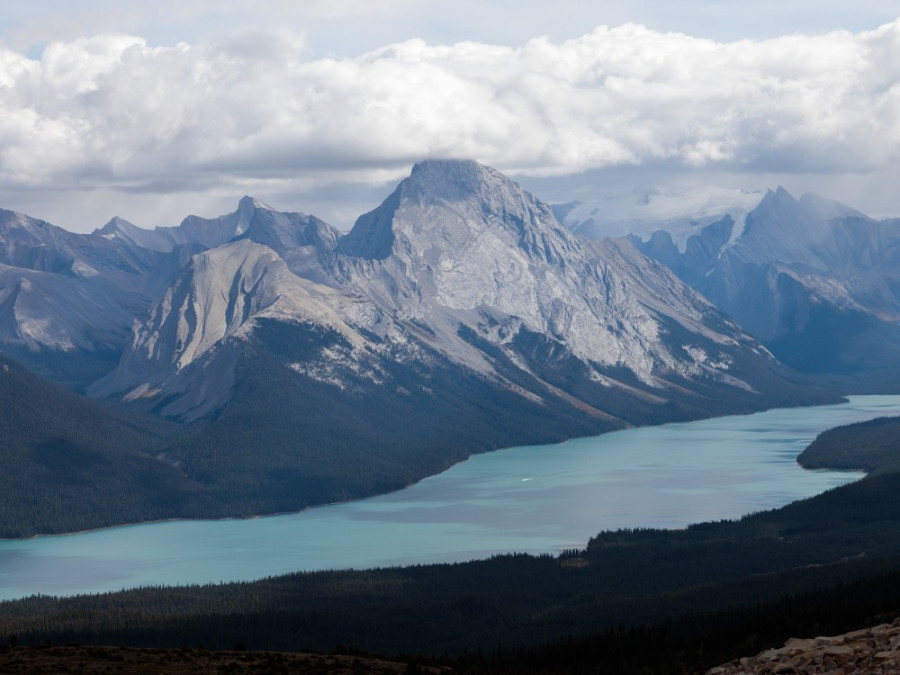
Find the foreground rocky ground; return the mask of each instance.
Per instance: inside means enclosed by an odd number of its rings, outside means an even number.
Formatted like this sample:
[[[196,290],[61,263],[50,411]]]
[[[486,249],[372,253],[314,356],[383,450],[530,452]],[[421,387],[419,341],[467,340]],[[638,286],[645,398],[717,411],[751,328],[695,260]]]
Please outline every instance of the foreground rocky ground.
[[[746,674],[763,675],[818,674],[841,675],[870,674],[891,674],[900,673],[900,618],[889,624],[884,624],[836,636],[805,639],[791,638],[782,648],[766,650],[755,656],[742,658],[710,670],[708,675],[733,675]]]
[[[151,649],[71,645],[65,646],[16,646],[0,646],[0,673],[9,674],[50,675],[74,673],[84,674],[107,673],[153,675],[269,673],[349,675],[367,674],[382,675],[394,675],[400,673],[419,673],[431,675],[443,675],[452,671],[444,668],[351,655],[238,651],[212,651],[201,649]]]

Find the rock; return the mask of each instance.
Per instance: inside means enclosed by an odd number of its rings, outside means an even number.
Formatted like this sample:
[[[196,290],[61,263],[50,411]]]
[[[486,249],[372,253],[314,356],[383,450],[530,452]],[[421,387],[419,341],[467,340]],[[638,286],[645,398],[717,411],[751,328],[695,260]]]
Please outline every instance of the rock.
[[[874,627],[856,630],[842,635],[809,639],[790,638],[782,648],[768,649],[753,657],[744,657],[709,670],[710,675],[736,675],[743,673],[770,675],[794,673],[832,675],[890,674],[900,672],[900,657],[897,650],[900,645],[900,618],[891,624],[882,624]]]

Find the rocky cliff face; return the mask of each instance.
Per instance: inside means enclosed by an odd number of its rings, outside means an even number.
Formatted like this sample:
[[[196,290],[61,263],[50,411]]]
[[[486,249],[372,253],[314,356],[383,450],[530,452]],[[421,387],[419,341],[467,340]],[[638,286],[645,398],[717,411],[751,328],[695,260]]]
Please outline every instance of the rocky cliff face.
[[[752,674],[756,675],[832,673],[842,673],[846,675],[892,674],[900,672],[900,618],[891,624],[884,624],[836,636],[804,639],[792,638],[782,648],[766,650],[755,656],[742,658],[710,670],[707,675],[729,675]]]
[[[161,394],[178,399],[162,409],[165,414],[193,419],[215,410],[228,400],[235,364],[233,342],[250,338],[256,321],[263,319],[314,323],[338,332],[354,347],[361,347],[366,341],[344,322],[332,304],[339,307],[335,291],[292,274],[283,260],[270,248],[246,239],[240,239],[193,256],[178,278],[153,307],[147,320],[135,328],[132,343],[116,372],[88,388],[91,395],[102,396],[124,391],[127,399]]]

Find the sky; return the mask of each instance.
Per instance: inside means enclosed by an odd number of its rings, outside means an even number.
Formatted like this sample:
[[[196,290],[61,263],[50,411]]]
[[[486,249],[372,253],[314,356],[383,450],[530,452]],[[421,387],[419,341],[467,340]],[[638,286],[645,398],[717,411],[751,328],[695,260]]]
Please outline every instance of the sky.
[[[783,186],[798,195],[811,190],[877,217],[900,216],[900,11],[895,0],[740,2],[733,0],[540,1],[524,0],[233,0],[85,1],[34,0],[0,5],[0,205],[76,231],[89,232],[117,215],[143,227],[178,224],[188,213],[209,217],[233,211],[246,193],[282,210],[312,213],[346,231],[360,214],[377,206],[419,159],[472,158],[502,170],[544,201],[596,200],[640,187],[676,191],[707,185],[754,190]]]

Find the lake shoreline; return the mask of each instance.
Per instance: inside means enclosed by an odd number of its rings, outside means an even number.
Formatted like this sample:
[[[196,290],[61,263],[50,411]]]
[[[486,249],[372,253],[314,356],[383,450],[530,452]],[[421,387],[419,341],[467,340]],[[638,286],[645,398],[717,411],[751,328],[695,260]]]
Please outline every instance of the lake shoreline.
[[[401,492],[430,478],[440,475],[458,465],[480,455],[511,450],[520,447],[532,446],[505,446],[482,452],[474,452],[437,473],[427,475],[398,489],[344,500],[311,505],[298,510],[287,510],[239,516],[181,517],[152,519],[93,527],[64,532],[53,532],[39,533],[21,537],[0,537],[0,542],[21,541],[59,537],[67,537],[132,527],[184,522],[215,522],[244,521],[301,514],[312,510],[359,502]],[[679,424],[732,417],[740,417],[762,413],[770,410],[791,408],[765,408],[760,410],[701,418],[686,421],[641,425],[627,425],[621,429],[616,429],[588,436],[575,436],[551,443],[539,444],[549,446],[560,445],[585,438],[595,438],[638,428],[659,427],[669,424]],[[848,402],[848,395],[840,395],[838,402],[805,406],[795,406],[799,409],[836,405]]]
[[[808,497],[862,477],[860,472],[816,472],[800,468],[795,459],[820,430],[841,424],[900,412],[900,396],[862,396],[838,405],[785,409],[636,428],[541,446],[522,446],[478,454],[405,489],[375,497],[275,515],[207,520],[169,520],[65,534],[0,541],[0,598],[11,599],[37,594],[63,596],[149,586],[175,586],[261,579],[291,572],[336,569],[365,569],[485,559],[495,555],[516,552],[538,555],[582,548],[598,532],[626,528],[680,529],[696,523],[732,519]]]

